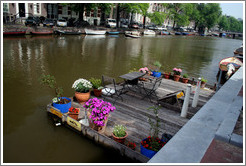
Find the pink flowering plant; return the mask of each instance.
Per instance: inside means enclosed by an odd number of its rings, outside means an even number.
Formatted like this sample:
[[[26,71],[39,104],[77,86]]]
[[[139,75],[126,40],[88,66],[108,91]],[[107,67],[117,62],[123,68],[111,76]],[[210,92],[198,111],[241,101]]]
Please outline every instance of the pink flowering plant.
[[[181,75],[182,71],[182,69],[178,68],[173,68],[174,75]]]
[[[152,72],[146,67],[142,68],[139,69],[140,72],[148,74],[152,74]]]
[[[111,105],[111,103],[101,100],[103,99],[94,98],[93,99],[89,99],[83,106],[86,110],[87,108],[91,114],[89,117],[95,125],[99,126],[103,126],[105,125],[105,121],[108,117],[109,113],[114,111],[116,109],[115,107]]]

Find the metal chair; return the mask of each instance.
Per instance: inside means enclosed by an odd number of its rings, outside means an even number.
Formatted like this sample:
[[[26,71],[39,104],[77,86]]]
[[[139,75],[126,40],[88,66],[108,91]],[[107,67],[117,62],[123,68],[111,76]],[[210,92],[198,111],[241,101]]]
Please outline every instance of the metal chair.
[[[123,99],[121,95],[122,94],[123,86],[117,85],[115,79],[104,75],[102,75],[102,85],[104,88],[102,91],[102,95],[105,101],[106,97],[107,96],[111,96],[109,97],[117,96],[117,97],[113,103],[114,104],[117,99],[117,98],[121,98],[122,102],[123,100]]]
[[[153,101],[151,100],[153,96],[157,99],[157,103],[158,102],[158,98],[156,92],[157,88],[160,86],[162,79],[160,76],[159,78],[157,78],[148,82],[142,81],[139,83],[139,85],[144,92],[145,95],[144,95],[142,99],[146,98],[147,96],[149,99],[151,103]]]

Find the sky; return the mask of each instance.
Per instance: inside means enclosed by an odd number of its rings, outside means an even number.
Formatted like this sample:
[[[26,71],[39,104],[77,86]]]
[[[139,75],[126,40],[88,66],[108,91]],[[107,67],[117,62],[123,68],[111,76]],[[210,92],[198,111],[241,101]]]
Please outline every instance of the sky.
[[[243,3],[220,3],[221,8],[222,10],[222,14],[224,15],[226,14],[228,16],[232,16],[236,18],[236,19],[240,18],[243,19]]]

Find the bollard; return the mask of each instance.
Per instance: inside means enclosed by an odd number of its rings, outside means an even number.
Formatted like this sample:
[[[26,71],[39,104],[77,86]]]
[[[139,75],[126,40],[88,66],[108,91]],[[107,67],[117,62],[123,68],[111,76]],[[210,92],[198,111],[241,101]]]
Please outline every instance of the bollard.
[[[198,78],[197,86],[195,92],[194,98],[193,99],[192,106],[194,109],[197,105],[199,97],[200,89],[201,82],[201,78]]]
[[[182,109],[181,114],[180,116],[186,118],[188,109],[190,96],[191,88],[191,84],[188,84],[187,87],[185,95],[185,97]]]
[[[85,118],[80,120],[79,122],[83,125],[85,126],[89,126],[89,122],[87,116],[87,109],[85,109]]]

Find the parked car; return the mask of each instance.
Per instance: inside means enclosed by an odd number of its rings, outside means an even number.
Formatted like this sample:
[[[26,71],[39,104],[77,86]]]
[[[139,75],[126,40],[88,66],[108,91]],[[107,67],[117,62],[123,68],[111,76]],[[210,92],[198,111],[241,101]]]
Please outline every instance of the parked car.
[[[113,19],[108,18],[107,20],[106,18],[106,27],[112,28],[116,27],[116,21],[117,20]]]
[[[122,28],[128,28],[128,27],[127,23],[121,23],[120,26]]]
[[[30,16],[26,19],[25,24],[27,27],[28,25],[35,26],[39,26],[40,25],[40,21],[39,18],[35,17],[32,17]]]
[[[148,29],[153,30],[157,30],[157,26],[154,24],[151,25],[150,26],[149,24]]]
[[[132,22],[127,26],[130,28],[139,29],[139,27],[138,23],[134,22]]]
[[[74,22],[74,26],[78,27],[78,28],[82,27],[86,27],[91,25],[86,21],[82,20],[78,20]]]
[[[43,27],[47,26],[48,27],[53,27],[55,25],[55,21],[53,19],[47,18],[43,21]]]
[[[67,21],[64,19],[58,19],[57,22],[57,26],[64,27],[68,26],[67,25]]]

